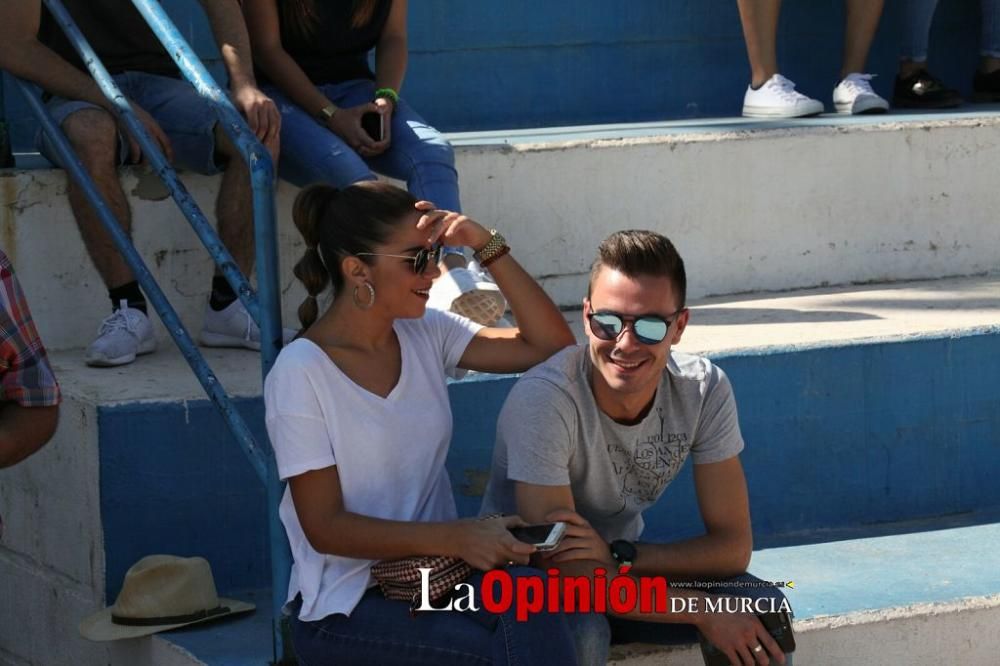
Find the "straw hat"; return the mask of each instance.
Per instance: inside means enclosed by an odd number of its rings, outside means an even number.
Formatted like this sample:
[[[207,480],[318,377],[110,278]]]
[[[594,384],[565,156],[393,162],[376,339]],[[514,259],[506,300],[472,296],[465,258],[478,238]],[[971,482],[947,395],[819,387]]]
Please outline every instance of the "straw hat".
[[[169,555],[151,555],[141,559],[126,572],[122,588],[114,605],[85,618],[79,625],[80,635],[92,641],[106,641],[138,637],[253,610],[255,606],[250,603],[218,597],[209,563],[202,557],[183,558]]]

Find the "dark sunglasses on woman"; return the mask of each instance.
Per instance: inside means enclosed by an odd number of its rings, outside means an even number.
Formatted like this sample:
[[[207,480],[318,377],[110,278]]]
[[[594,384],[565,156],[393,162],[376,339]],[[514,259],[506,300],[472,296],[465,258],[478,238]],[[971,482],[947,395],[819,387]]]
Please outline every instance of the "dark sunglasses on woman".
[[[435,264],[440,260],[443,248],[439,243],[431,248],[425,248],[418,250],[414,256],[391,254],[364,252],[358,253],[354,256],[368,256],[391,257],[398,258],[413,262],[413,269],[415,274],[422,275],[432,262]]]
[[[656,345],[664,340],[675,318],[668,319],[654,314],[650,314],[635,316],[626,316],[619,313],[608,311],[589,312],[587,316],[591,331],[596,337],[602,340],[610,341],[619,339],[627,324],[631,324],[635,336],[642,343],[648,345]],[[674,317],[685,309],[681,308],[669,316]]]

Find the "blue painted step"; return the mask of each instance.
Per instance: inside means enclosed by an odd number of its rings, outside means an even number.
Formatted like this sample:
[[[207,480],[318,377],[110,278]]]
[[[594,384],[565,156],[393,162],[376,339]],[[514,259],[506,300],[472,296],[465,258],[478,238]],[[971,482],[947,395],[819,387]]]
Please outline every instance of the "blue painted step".
[[[885,523],[1000,509],[1000,489],[993,472],[1000,467],[1000,386],[994,380],[1000,373],[1000,328],[961,335],[715,356],[714,360],[729,374],[736,394],[747,448],[741,457],[748,477],[756,547],[802,543],[813,530],[846,530]],[[128,403],[99,408],[102,522],[104,527],[109,601],[115,598],[125,570],[142,555],[154,552],[203,555],[211,561],[222,592],[269,586],[263,489],[206,400],[183,403]],[[477,512],[490,461],[497,413],[514,379],[479,377],[449,386],[456,426],[448,466],[461,515]],[[647,536],[654,540],[674,539],[701,532],[689,465],[647,517]],[[264,432],[260,399],[243,399],[239,406],[256,432]]]

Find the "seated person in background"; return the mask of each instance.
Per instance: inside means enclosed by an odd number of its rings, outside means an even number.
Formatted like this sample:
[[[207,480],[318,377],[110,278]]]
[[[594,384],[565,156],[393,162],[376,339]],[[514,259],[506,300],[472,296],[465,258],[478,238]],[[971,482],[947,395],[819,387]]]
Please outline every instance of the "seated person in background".
[[[341,188],[357,182],[376,179],[376,171],[406,183],[410,192],[419,199],[432,201],[444,210],[461,211],[458,182],[451,145],[399,96],[407,64],[407,0],[340,0],[334,3],[315,0],[245,0],[244,4],[254,55],[267,93],[275,99],[282,114],[281,140],[284,150],[279,175],[300,187],[320,181]],[[460,247],[447,247],[441,267],[442,276],[434,282],[429,305],[437,309],[453,311],[488,326],[496,325],[507,306],[498,288],[474,262],[467,267]],[[368,52],[375,48],[375,73],[368,67]],[[367,114],[373,126],[376,136],[370,136],[363,124]]]
[[[174,166],[206,174],[224,172],[216,203],[219,236],[243,272],[249,276],[254,260],[251,192],[248,168],[219,126],[210,105],[180,75],[174,63],[129,0],[64,0],[65,6],[130,103],[137,116]],[[47,9],[43,10],[39,0],[0,3],[0,68],[37,84],[51,97],[47,105],[126,233],[131,229],[130,209],[117,175],[117,166],[142,160],[139,144],[119,127],[106,98]],[[156,343],[144,297],[132,272],[78,186],[71,178],[66,188],[84,243],[108,291],[113,314],[104,320],[95,339],[86,351],[86,363],[95,366],[116,366],[132,362],[137,355],[155,351]],[[229,75],[232,100],[273,155],[277,155],[280,117],[273,103],[255,85],[246,32],[238,4],[232,0],[202,0],[203,5]],[[259,348],[259,330],[221,273],[216,271],[200,337],[202,345]],[[59,163],[54,148],[40,131],[38,149],[53,162]]]
[[[744,98],[743,115],[749,117],[791,118],[818,114],[824,111],[823,103],[797,92],[794,83],[778,72],[776,41],[781,0],[738,0],[738,4],[751,68],[752,78]],[[884,113],[888,108],[888,102],[875,93],[870,84],[871,75],[864,73],[870,47],[882,13],[884,0],[845,0],[846,10],[845,42],[839,82],[833,90],[834,107],[839,114]]]
[[[573,645],[564,615],[543,613],[518,623],[512,613],[482,618],[459,612],[425,612],[411,618],[408,602],[385,598],[369,573],[375,561],[417,555],[445,555],[463,558],[477,570],[527,562],[532,546],[516,541],[507,529],[519,519],[459,520],[445,464],[453,427],[445,375],[459,368],[490,372],[522,372],[574,341],[558,308],[512,257],[502,236],[455,212],[440,211],[391,184],[365,181],[340,190],[327,185],[314,185],[299,194],[292,215],[308,249],[294,270],[309,295],[299,309],[303,334],[282,350],[265,383],[266,422],[281,478],[289,483],[279,510],[294,558],[289,591],[294,649],[304,664],[319,665],[432,663],[573,664]],[[451,313],[426,308],[432,280],[438,276],[439,244],[473,247],[508,299],[521,328],[486,328]],[[318,317],[317,298],[332,284],[332,304]]]
[[[963,101],[959,92],[948,87],[928,71],[927,65],[929,34],[938,0],[909,0],[902,4],[902,44],[899,69],[894,88],[893,106],[904,108],[939,109],[959,106]],[[973,79],[973,95],[976,102],[1000,102],[1000,0],[981,0],[981,40],[979,46],[980,62]]]
[[[60,390],[48,361],[44,347],[37,333],[27,304],[7,256],[0,250],[0,469],[16,464],[42,447],[54,434],[58,419]],[[2,517],[0,517],[0,537],[3,531]]]
[[[670,351],[680,340],[690,317],[685,305],[686,279],[683,261],[668,238],[650,231],[621,231],[604,240],[591,270],[589,293],[583,304],[588,345],[567,348],[525,374],[514,386],[500,414],[491,475],[481,512],[515,511],[530,523],[567,521],[567,535],[557,549],[543,555],[541,565],[558,567],[564,575],[593,577],[598,566],[612,573],[627,565],[635,576],[664,576],[669,582],[731,579],[735,583],[757,580],[745,573],[751,557],[752,541],[747,490],[739,455],[744,446],[730,383],[723,371],[704,358]],[[569,615],[580,664],[605,664],[610,642],[683,643],[697,641],[697,628],[735,663],[786,663],[786,658],[754,614],[705,613],[707,594],[701,590],[673,588],[670,595],[683,596],[696,612]],[[655,504],[688,457],[693,458],[695,487],[706,534],[674,543],[638,543],[644,528],[643,512]],[[734,596],[784,598],[775,588],[746,589],[735,586],[713,588],[713,592]]]

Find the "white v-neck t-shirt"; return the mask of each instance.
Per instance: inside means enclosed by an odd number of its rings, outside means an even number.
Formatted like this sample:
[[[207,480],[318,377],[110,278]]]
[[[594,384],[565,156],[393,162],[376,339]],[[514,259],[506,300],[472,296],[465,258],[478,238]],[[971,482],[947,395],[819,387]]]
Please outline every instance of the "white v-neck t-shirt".
[[[267,430],[275,453],[279,475],[283,480],[314,470],[337,466],[346,511],[384,519],[425,522],[456,519],[457,512],[445,463],[452,432],[452,419],[445,374],[453,371],[480,325],[450,313],[429,309],[421,319],[397,319],[393,326],[400,344],[402,361],[399,382],[384,399],[361,387],[343,373],[323,350],[307,339],[296,340],[282,350],[266,380],[264,390]],[[374,561],[317,553],[304,535],[287,487],[279,509],[294,559],[287,600],[301,594],[300,620],[314,621],[335,613],[349,614],[373,581],[369,571]]]

